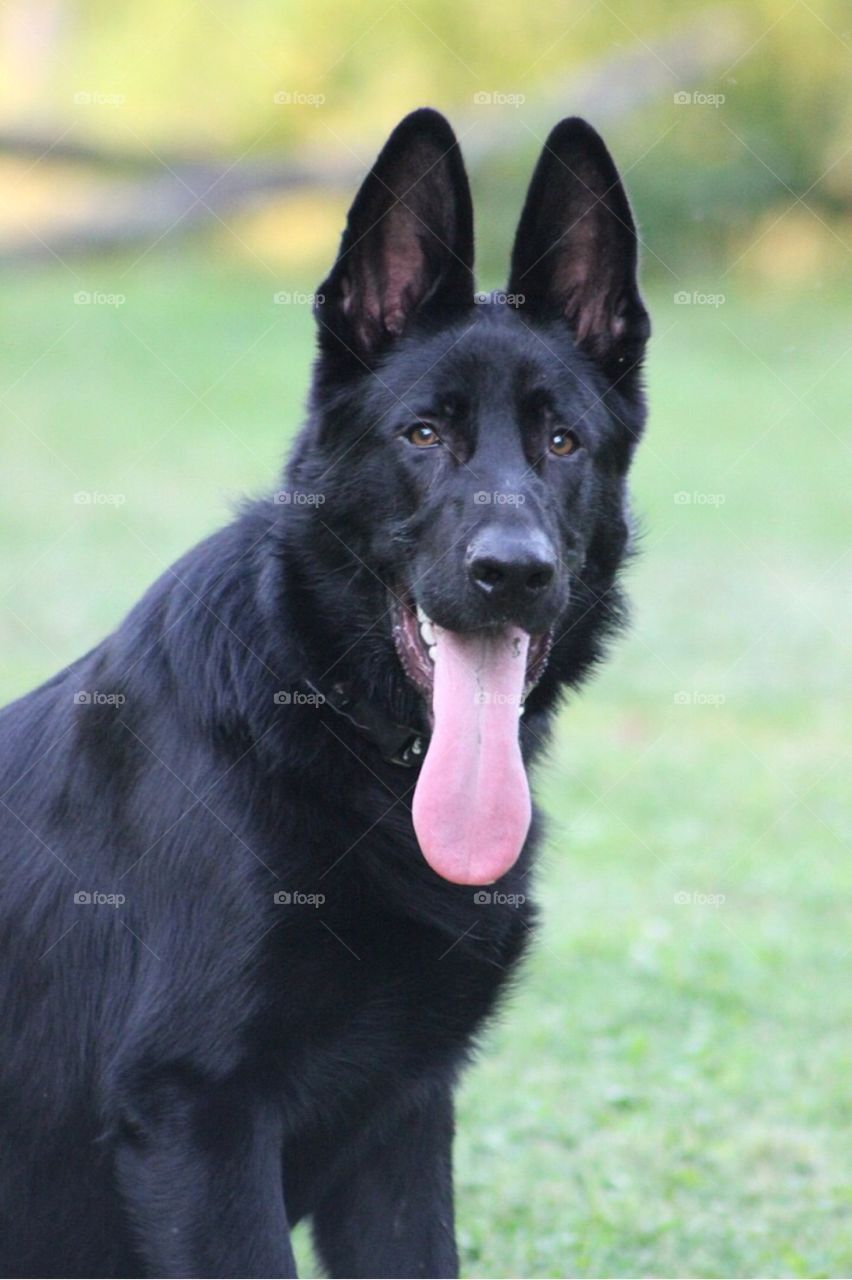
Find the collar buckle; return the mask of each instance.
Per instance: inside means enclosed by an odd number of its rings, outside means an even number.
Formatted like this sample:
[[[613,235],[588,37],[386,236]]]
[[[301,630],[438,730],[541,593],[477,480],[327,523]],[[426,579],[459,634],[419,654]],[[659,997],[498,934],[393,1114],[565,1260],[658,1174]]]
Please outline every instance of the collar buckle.
[[[423,762],[430,735],[412,726],[401,725],[392,720],[365,700],[354,698],[345,684],[341,681],[322,689],[306,679],[305,684],[316,694],[336,713],[353,725],[379,752],[386,763],[406,768],[416,768]]]

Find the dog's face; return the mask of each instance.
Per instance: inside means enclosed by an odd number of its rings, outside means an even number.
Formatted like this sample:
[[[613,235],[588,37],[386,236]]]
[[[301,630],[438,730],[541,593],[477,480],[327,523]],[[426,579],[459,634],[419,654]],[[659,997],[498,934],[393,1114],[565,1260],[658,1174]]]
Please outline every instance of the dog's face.
[[[353,204],[337,262],[319,293],[320,355],[314,389],[319,451],[328,462],[323,522],[386,589],[387,622],[403,672],[428,703],[438,738],[444,722],[452,734],[482,736],[482,726],[457,712],[467,699],[514,701],[514,736],[521,707],[593,586],[612,578],[627,541],[623,480],[644,418],[638,370],[650,326],[636,285],[636,238],[631,213],[612,160],[598,135],[582,121],[566,120],[552,132],[535,171],[516,236],[507,291],[484,299],[474,297],[472,212],[468,182],[448,122],[431,110],[408,117],[393,133]],[[469,876],[471,854],[431,856],[422,839],[427,858],[450,879]],[[512,726],[495,713],[495,736],[511,739]],[[502,757],[495,775],[511,791],[511,771]],[[445,804],[447,768],[433,806]]]
[[[514,624],[536,637],[550,634],[568,609],[572,580],[583,571],[599,518],[619,498],[630,433],[607,404],[606,385],[592,364],[573,349],[555,326],[534,325],[510,305],[497,300],[480,303],[466,317],[436,335],[402,340],[365,390],[367,412],[377,426],[368,438],[379,456],[392,458],[409,504],[393,590],[444,628],[464,632]]]

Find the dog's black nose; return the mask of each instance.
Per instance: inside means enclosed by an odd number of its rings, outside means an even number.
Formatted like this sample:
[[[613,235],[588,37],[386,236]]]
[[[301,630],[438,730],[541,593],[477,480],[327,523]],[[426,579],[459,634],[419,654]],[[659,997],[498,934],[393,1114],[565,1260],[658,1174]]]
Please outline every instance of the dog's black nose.
[[[528,604],[552,584],[556,571],[555,555],[543,534],[495,528],[480,533],[468,549],[467,563],[469,575],[475,587],[495,603],[505,607]]]

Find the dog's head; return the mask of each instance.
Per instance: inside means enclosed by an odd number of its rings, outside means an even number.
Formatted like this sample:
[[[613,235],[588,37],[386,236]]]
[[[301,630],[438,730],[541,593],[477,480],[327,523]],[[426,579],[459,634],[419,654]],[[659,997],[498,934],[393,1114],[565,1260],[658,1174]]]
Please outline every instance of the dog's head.
[[[636,285],[636,230],[617,171],[600,137],[583,120],[566,119],[551,132],[534,173],[517,232],[506,291],[476,298],[473,275],[473,220],[469,187],[455,136],[442,115],[423,109],[407,117],[394,131],[354,201],[335,266],[318,293],[320,349],[313,389],[312,472],[326,499],[317,512],[323,527],[373,579],[367,590],[384,598],[384,633],[393,637],[400,668],[429,706],[435,731],[415,801],[415,820],[426,857],[448,878],[480,882],[505,870],[529,812],[509,802],[518,791],[518,719],[525,699],[543,676],[549,655],[569,673],[571,645],[584,635],[582,619],[611,584],[627,542],[624,479],[644,418],[639,369],[650,325]],[[465,813],[451,802],[452,791],[499,817],[483,833],[490,852],[474,854]],[[450,745],[471,736],[485,746],[466,755]]]

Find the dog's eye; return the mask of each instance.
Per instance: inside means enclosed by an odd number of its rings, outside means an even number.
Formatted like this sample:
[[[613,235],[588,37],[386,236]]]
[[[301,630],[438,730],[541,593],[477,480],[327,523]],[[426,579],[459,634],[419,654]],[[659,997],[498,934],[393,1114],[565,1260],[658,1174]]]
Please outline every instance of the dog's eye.
[[[559,457],[566,457],[579,447],[579,440],[573,432],[559,428],[551,433],[549,443],[549,451]]]
[[[406,439],[414,446],[421,449],[432,448],[440,443],[440,438],[434,428],[423,422],[419,422],[408,428],[404,433]]]

